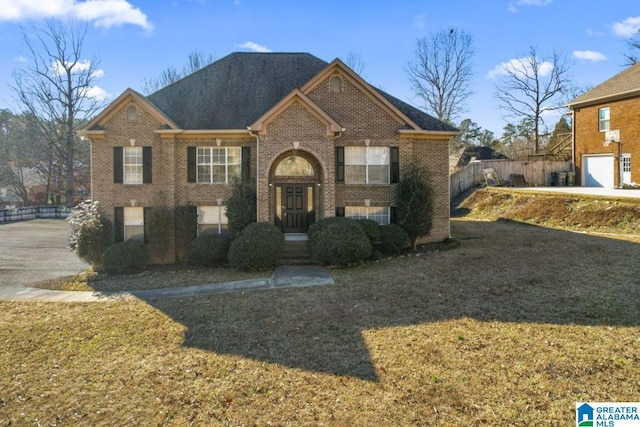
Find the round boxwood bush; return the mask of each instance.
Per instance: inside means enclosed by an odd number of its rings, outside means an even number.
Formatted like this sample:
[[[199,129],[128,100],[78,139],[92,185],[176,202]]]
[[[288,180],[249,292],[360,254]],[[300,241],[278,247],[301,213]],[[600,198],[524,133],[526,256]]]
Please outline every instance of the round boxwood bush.
[[[343,266],[357,264],[368,258],[372,252],[372,244],[361,226],[355,221],[351,219],[339,217],[332,217],[320,221],[310,227],[308,235],[309,239],[308,243],[313,260],[317,263],[328,265],[339,265]]]
[[[406,231],[398,225],[394,224],[388,224],[380,227],[382,247],[383,252],[387,254],[394,255],[401,253],[404,249],[410,245],[410,240]]]
[[[380,226],[375,220],[367,219],[357,219],[356,221],[363,229],[363,230],[368,237],[372,244],[379,242],[381,237]]]
[[[146,246],[143,243],[136,240],[129,240],[111,245],[105,251],[102,258],[102,267],[107,273],[114,274],[120,274],[137,270],[142,268],[148,263],[148,254]]]
[[[275,265],[280,258],[284,245],[284,234],[275,226],[268,223],[261,222],[248,224],[233,241],[229,249],[228,258],[231,267],[244,270],[257,270],[268,269]]]
[[[230,239],[227,235],[209,234],[204,234],[195,238],[189,245],[186,256],[186,261],[191,264],[203,266],[209,266],[226,262],[230,244]]]

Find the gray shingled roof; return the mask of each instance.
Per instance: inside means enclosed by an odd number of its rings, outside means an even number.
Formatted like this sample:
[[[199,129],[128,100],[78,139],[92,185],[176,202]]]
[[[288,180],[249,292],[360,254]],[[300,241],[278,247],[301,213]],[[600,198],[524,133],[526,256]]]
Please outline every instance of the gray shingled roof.
[[[301,87],[322,70],[330,64],[308,53],[233,53],[200,70],[148,96],[148,100],[176,123],[180,128],[188,130],[207,129],[245,129],[293,90]],[[386,93],[379,91],[383,96],[424,130],[455,131],[456,129],[442,122]]]
[[[636,92],[640,92],[640,63],[635,64],[583,94],[568,103],[570,107],[592,103],[595,103],[601,100],[607,100],[625,97]]]

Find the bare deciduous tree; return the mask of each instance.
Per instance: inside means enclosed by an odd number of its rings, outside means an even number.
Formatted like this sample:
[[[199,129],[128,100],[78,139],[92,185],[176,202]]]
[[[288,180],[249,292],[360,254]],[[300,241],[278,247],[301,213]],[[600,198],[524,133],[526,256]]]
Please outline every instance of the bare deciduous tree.
[[[18,101],[39,128],[56,155],[65,164],[65,190],[67,207],[74,204],[74,163],[77,139],[76,131],[104,105],[103,101],[93,95],[94,83],[100,74],[97,68],[98,63],[96,59],[89,60],[82,54],[88,27],[80,27],[71,22],[64,24],[54,21],[47,21],[43,27],[29,30],[22,28],[22,37],[28,52],[26,68],[14,71],[15,83],[12,87]]]
[[[626,40],[627,52],[623,54],[627,60],[626,65],[630,66],[635,64],[640,61],[640,30],[635,35]]]
[[[143,85],[142,92],[146,95],[153,93],[205,67],[215,61],[215,57],[211,54],[207,55],[200,51],[194,51],[188,54],[188,60],[181,70],[179,70],[173,66],[169,66],[164,70],[160,74],[157,78],[145,78],[143,81]]]
[[[472,62],[474,53],[471,36],[462,30],[454,29],[447,29],[417,40],[416,49],[416,57],[408,66],[406,71],[408,75],[410,84],[416,96],[421,99],[427,111],[431,112],[439,119],[449,123],[464,111],[466,101],[473,93],[470,86],[470,81],[472,77]]]
[[[364,78],[364,72],[366,68],[366,64],[363,59],[361,54],[353,52],[349,52],[344,62],[350,68],[357,74]]]
[[[541,57],[535,48],[531,47],[527,56],[515,59],[503,65],[501,72],[504,76],[496,86],[496,97],[499,101],[500,107],[505,113],[505,117],[521,119],[530,119],[533,124],[533,131],[534,153],[538,153],[540,148],[542,130],[544,126],[543,114],[552,111],[562,108],[564,97],[571,86],[571,81],[568,75],[570,65],[565,56],[554,51],[550,57]]]

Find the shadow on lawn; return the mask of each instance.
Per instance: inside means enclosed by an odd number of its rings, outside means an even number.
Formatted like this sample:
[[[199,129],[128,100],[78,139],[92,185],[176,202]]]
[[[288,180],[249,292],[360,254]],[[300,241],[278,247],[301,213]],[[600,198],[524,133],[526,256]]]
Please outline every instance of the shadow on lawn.
[[[640,325],[640,244],[630,242],[499,221],[459,223],[456,231],[463,240],[460,249],[425,256],[402,258],[333,273],[338,286],[222,294],[186,299],[160,299],[147,302],[187,327],[184,345],[218,353],[231,354],[305,370],[359,378],[374,381],[378,379],[370,351],[361,331],[467,318],[485,321],[624,326]]]

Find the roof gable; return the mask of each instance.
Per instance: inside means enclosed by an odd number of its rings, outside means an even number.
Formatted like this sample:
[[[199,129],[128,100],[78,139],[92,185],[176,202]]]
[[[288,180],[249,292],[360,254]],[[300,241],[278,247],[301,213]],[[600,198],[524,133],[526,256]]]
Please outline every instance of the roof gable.
[[[327,132],[327,136],[333,136],[338,132],[343,130],[342,126],[333,119],[321,109],[303,93],[299,89],[295,89],[250,126],[250,130],[264,133],[266,125],[276,117],[287,109],[293,103],[298,102],[308,111],[326,126]]]
[[[161,126],[167,128],[176,129],[177,127],[175,123],[145,97],[132,89],[128,88],[117,98],[88,123],[83,127],[82,131],[88,133],[95,131],[103,131],[102,124],[108,120],[111,116],[119,111],[127,104],[134,102],[146,111],[162,124]]]
[[[589,104],[601,103],[633,96],[640,95],[640,63],[636,63],[590,90],[569,102],[568,107],[573,108]]]

